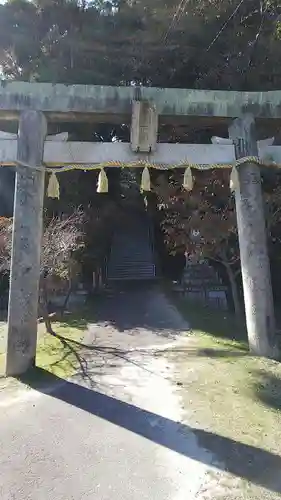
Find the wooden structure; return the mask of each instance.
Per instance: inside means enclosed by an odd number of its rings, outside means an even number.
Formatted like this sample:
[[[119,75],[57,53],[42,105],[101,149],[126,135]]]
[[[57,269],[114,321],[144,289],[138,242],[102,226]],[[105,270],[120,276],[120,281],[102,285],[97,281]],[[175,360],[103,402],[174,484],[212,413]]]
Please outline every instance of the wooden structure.
[[[252,93],[125,87],[74,86],[11,82],[1,82],[0,87],[0,116],[1,128],[5,128],[5,123],[19,120],[18,135],[2,133],[0,137],[0,164],[5,165],[17,165],[13,239],[6,359],[6,375],[20,375],[35,363],[37,328],[37,308],[45,167],[59,166],[78,167],[85,169],[88,165],[117,166],[129,163],[142,168],[144,164],[159,168],[172,168],[195,165],[199,168],[230,167],[236,159],[248,157],[238,169],[238,184],[235,194],[236,200],[246,316],[250,347],[253,353],[275,358],[277,354],[269,263],[267,251],[259,166],[258,161],[281,162],[281,147],[271,145],[272,141],[255,141],[255,118],[273,129],[275,120],[281,119],[281,92]],[[67,142],[65,136],[47,137],[47,122],[61,122],[77,121],[84,122],[131,123],[131,143],[97,143]],[[212,144],[201,145],[191,144],[157,144],[157,124],[182,124],[203,120],[208,123],[215,119],[227,123],[229,127],[229,140],[214,139]]]

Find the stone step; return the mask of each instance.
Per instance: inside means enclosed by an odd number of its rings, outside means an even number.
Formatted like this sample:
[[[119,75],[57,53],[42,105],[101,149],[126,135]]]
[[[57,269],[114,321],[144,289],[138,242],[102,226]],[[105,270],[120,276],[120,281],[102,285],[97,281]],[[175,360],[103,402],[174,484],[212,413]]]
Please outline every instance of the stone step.
[[[144,256],[140,255],[135,257],[134,255],[122,256],[112,256],[108,261],[109,265],[115,265],[124,263],[124,264],[137,262],[135,263],[154,263],[154,258],[152,254],[148,254],[150,255]]]
[[[138,266],[134,265],[126,266],[120,266],[115,268],[109,269],[107,275],[109,279],[111,276],[122,275],[131,275],[129,276],[135,275],[136,277],[145,274],[155,275],[155,270],[156,272],[155,265],[153,264],[146,264],[148,265]]]
[[[145,269],[154,269],[154,264],[150,263],[152,264],[142,265],[131,264],[127,265],[123,265],[108,267],[108,273],[116,272],[117,271],[119,272],[124,270],[124,271],[128,270],[137,272],[142,270]]]
[[[112,275],[107,278],[107,282],[109,283],[113,281],[123,281],[128,280],[126,281],[145,280],[152,280],[156,279],[156,278],[155,274],[151,273],[146,273],[142,274],[136,275],[133,274],[123,275],[115,274],[117,275]]]

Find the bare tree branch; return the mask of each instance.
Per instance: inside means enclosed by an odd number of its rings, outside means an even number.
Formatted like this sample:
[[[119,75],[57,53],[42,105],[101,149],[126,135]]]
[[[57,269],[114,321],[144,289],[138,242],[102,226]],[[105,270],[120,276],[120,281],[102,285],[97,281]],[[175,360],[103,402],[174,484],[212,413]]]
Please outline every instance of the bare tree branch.
[[[70,283],[72,275],[72,271],[75,261],[75,252],[84,247],[84,235],[82,230],[84,219],[84,215],[82,211],[77,211],[69,216],[62,216],[45,221],[42,239],[40,275],[40,295],[39,299],[47,330],[49,333],[53,333],[50,319],[48,313],[48,297],[56,288],[59,283]],[[12,227],[13,223],[12,219],[0,218],[0,271],[4,273],[9,272],[10,267],[12,244]]]

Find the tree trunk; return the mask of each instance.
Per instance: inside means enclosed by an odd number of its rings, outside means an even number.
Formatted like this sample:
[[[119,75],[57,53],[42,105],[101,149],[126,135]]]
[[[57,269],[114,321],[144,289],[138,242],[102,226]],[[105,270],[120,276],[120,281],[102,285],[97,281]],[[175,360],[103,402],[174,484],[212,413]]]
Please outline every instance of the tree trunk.
[[[238,288],[236,280],[235,275],[230,264],[223,262],[223,264],[226,270],[231,290],[234,308],[236,318],[240,320],[242,316],[241,304],[240,304]]]
[[[48,295],[47,291],[45,278],[42,279],[42,284],[40,292],[40,301],[42,312],[42,314],[46,328],[47,333],[54,335],[55,333],[52,328],[51,320],[49,315],[48,306]]]
[[[73,290],[73,285],[71,281],[70,280],[69,287],[69,288],[65,299],[63,305],[61,309],[61,315],[63,316],[66,309],[71,295]]]

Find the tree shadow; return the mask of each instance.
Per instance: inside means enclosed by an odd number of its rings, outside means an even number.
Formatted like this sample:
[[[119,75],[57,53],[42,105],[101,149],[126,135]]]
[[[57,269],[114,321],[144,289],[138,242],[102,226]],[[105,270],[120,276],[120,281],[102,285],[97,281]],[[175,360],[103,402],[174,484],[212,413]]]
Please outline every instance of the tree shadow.
[[[53,332],[53,336],[61,342],[64,351],[60,359],[50,365],[51,369],[67,359],[72,355],[76,361],[76,364],[71,364],[72,368],[76,371],[76,376],[80,377],[88,382],[91,387],[95,386],[95,382],[92,377],[93,373],[92,368],[104,368],[105,364],[112,368],[117,366],[112,360],[117,359],[135,366],[155,376],[163,377],[152,370],[140,361],[136,361],[131,357],[136,351],[143,354],[147,353],[147,349],[124,349],[98,344],[86,344]],[[98,358],[100,360],[98,365],[97,362]]]
[[[200,357],[217,358],[234,358],[245,357],[249,356],[249,355],[248,351],[240,349],[234,350],[210,348],[203,348],[199,349],[195,349],[193,355],[196,356]],[[186,350],[188,355],[192,355],[192,352],[190,350]]]
[[[24,383],[41,392],[49,395],[68,404],[76,407],[160,445],[179,454],[208,465],[213,465],[218,469],[225,471],[275,492],[281,493],[281,480],[280,476],[281,464],[281,457],[268,451],[249,445],[200,429],[195,429],[115,398],[72,382],[66,382],[55,376],[47,374],[48,385],[38,387],[37,381],[46,375],[45,371],[34,369],[37,376],[20,378]]]
[[[233,350],[210,348],[194,348],[190,347],[176,348],[171,347],[163,350],[155,351],[155,356],[161,356],[165,353],[175,354],[181,356],[194,357],[203,358],[201,357],[212,358],[233,358],[246,357],[250,355],[247,351],[237,350]],[[119,355],[122,353],[122,355],[129,353],[133,351],[122,351],[121,352],[117,349],[112,349],[111,353],[115,353],[115,355]],[[142,351],[138,349],[138,352],[145,352],[145,349]],[[98,346],[98,349],[103,349],[102,346]],[[129,361],[128,359],[124,357],[125,361]],[[106,345],[104,348],[106,351]]]
[[[60,325],[65,328],[69,327],[72,328],[83,331],[83,332],[87,330],[89,322],[94,322],[94,314],[92,310],[84,307],[74,312],[70,311],[65,311],[62,316],[61,312],[57,312],[52,321],[53,322],[59,321]]]
[[[163,339],[173,340],[190,329],[198,330],[222,339],[224,346],[234,353],[235,349],[234,341],[238,343],[240,351],[248,351],[246,330],[243,325],[238,325],[235,319],[231,314],[221,311],[215,311],[208,307],[204,307],[182,299],[174,300],[173,295],[171,301],[166,297],[157,284],[133,282],[132,283],[118,284],[108,293],[96,299],[88,299],[85,308],[76,314],[71,313],[60,320],[64,327],[73,327],[83,331],[91,331],[90,340],[95,334],[95,328],[99,337],[104,327],[111,327],[117,332],[136,337],[141,336],[144,329]],[[218,351],[218,357],[224,357],[223,349]],[[209,356],[215,356],[215,352],[208,351]]]
[[[175,294],[171,293],[172,299],[182,314],[184,318],[186,318],[193,330],[201,331],[219,339],[225,339],[230,341],[239,343],[239,348],[247,348],[247,332],[245,323],[242,320],[238,321],[233,314],[227,311],[219,310],[215,310],[208,306],[204,306],[190,300],[176,296]]]
[[[136,352],[143,354],[147,352],[146,348],[128,349],[123,349],[100,344],[88,344],[65,337],[56,334],[56,337],[69,348],[68,354],[73,353],[75,345],[79,349],[75,351],[75,355],[78,355],[78,350],[82,349],[83,350],[97,353],[99,355],[107,355],[119,358],[129,363],[139,366],[139,364],[131,359],[130,355]],[[211,358],[236,358],[249,356],[248,350],[238,349],[236,350],[209,348],[188,347],[181,347],[177,348],[173,347],[166,347],[162,350],[156,349],[154,354],[156,357],[165,353],[169,353],[179,355],[196,357],[200,358],[204,357]],[[151,354],[151,349],[148,350]],[[150,371],[147,368],[146,371]]]
[[[60,360],[56,361],[52,366],[57,365],[62,361],[63,361],[70,356],[73,355],[78,363],[78,370],[77,375],[82,377],[85,380],[89,380],[92,387],[94,383],[91,377],[93,371],[89,369],[89,364],[84,353],[90,353],[90,364],[97,368],[102,368],[106,364],[112,368],[116,366],[112,360],[113,359],[117,359],[140,368],[146,372],[158,377],[163,378],[163,375],[158,374],[139,361],[132,358],[132,355],[136,352],[143,354],[147,353],[147,349],[126,349],[98,344],[88,344],[65,337],[55,333],[54,336],[60,340],[65,350],[65,351]],[[96,360],[98,359],[102,359],[103,363],[98,366]],[[93,352],[96,356],[96,358],[93,357]],[[151,355],[151,350],[148,351]]]
[[[176,309],[171,305],[166,297],[159,289],[157,284],[135,282],[116,285],[110,294],[101,298],[95,311],[96,323],[101,324],[110,325],[119,332],[130,335],[137,336],[141,330],[145,329],[155,334],[168,339],[173,339],[178,335],[188,330],[187,325]]]
[[[258,381],[253,386],[255,397],[265,405],[277,411],[281,411],[281,379],[277,376],[267,372],[263,370],[259,371],[258,370],[254,372],[255,377]]]

